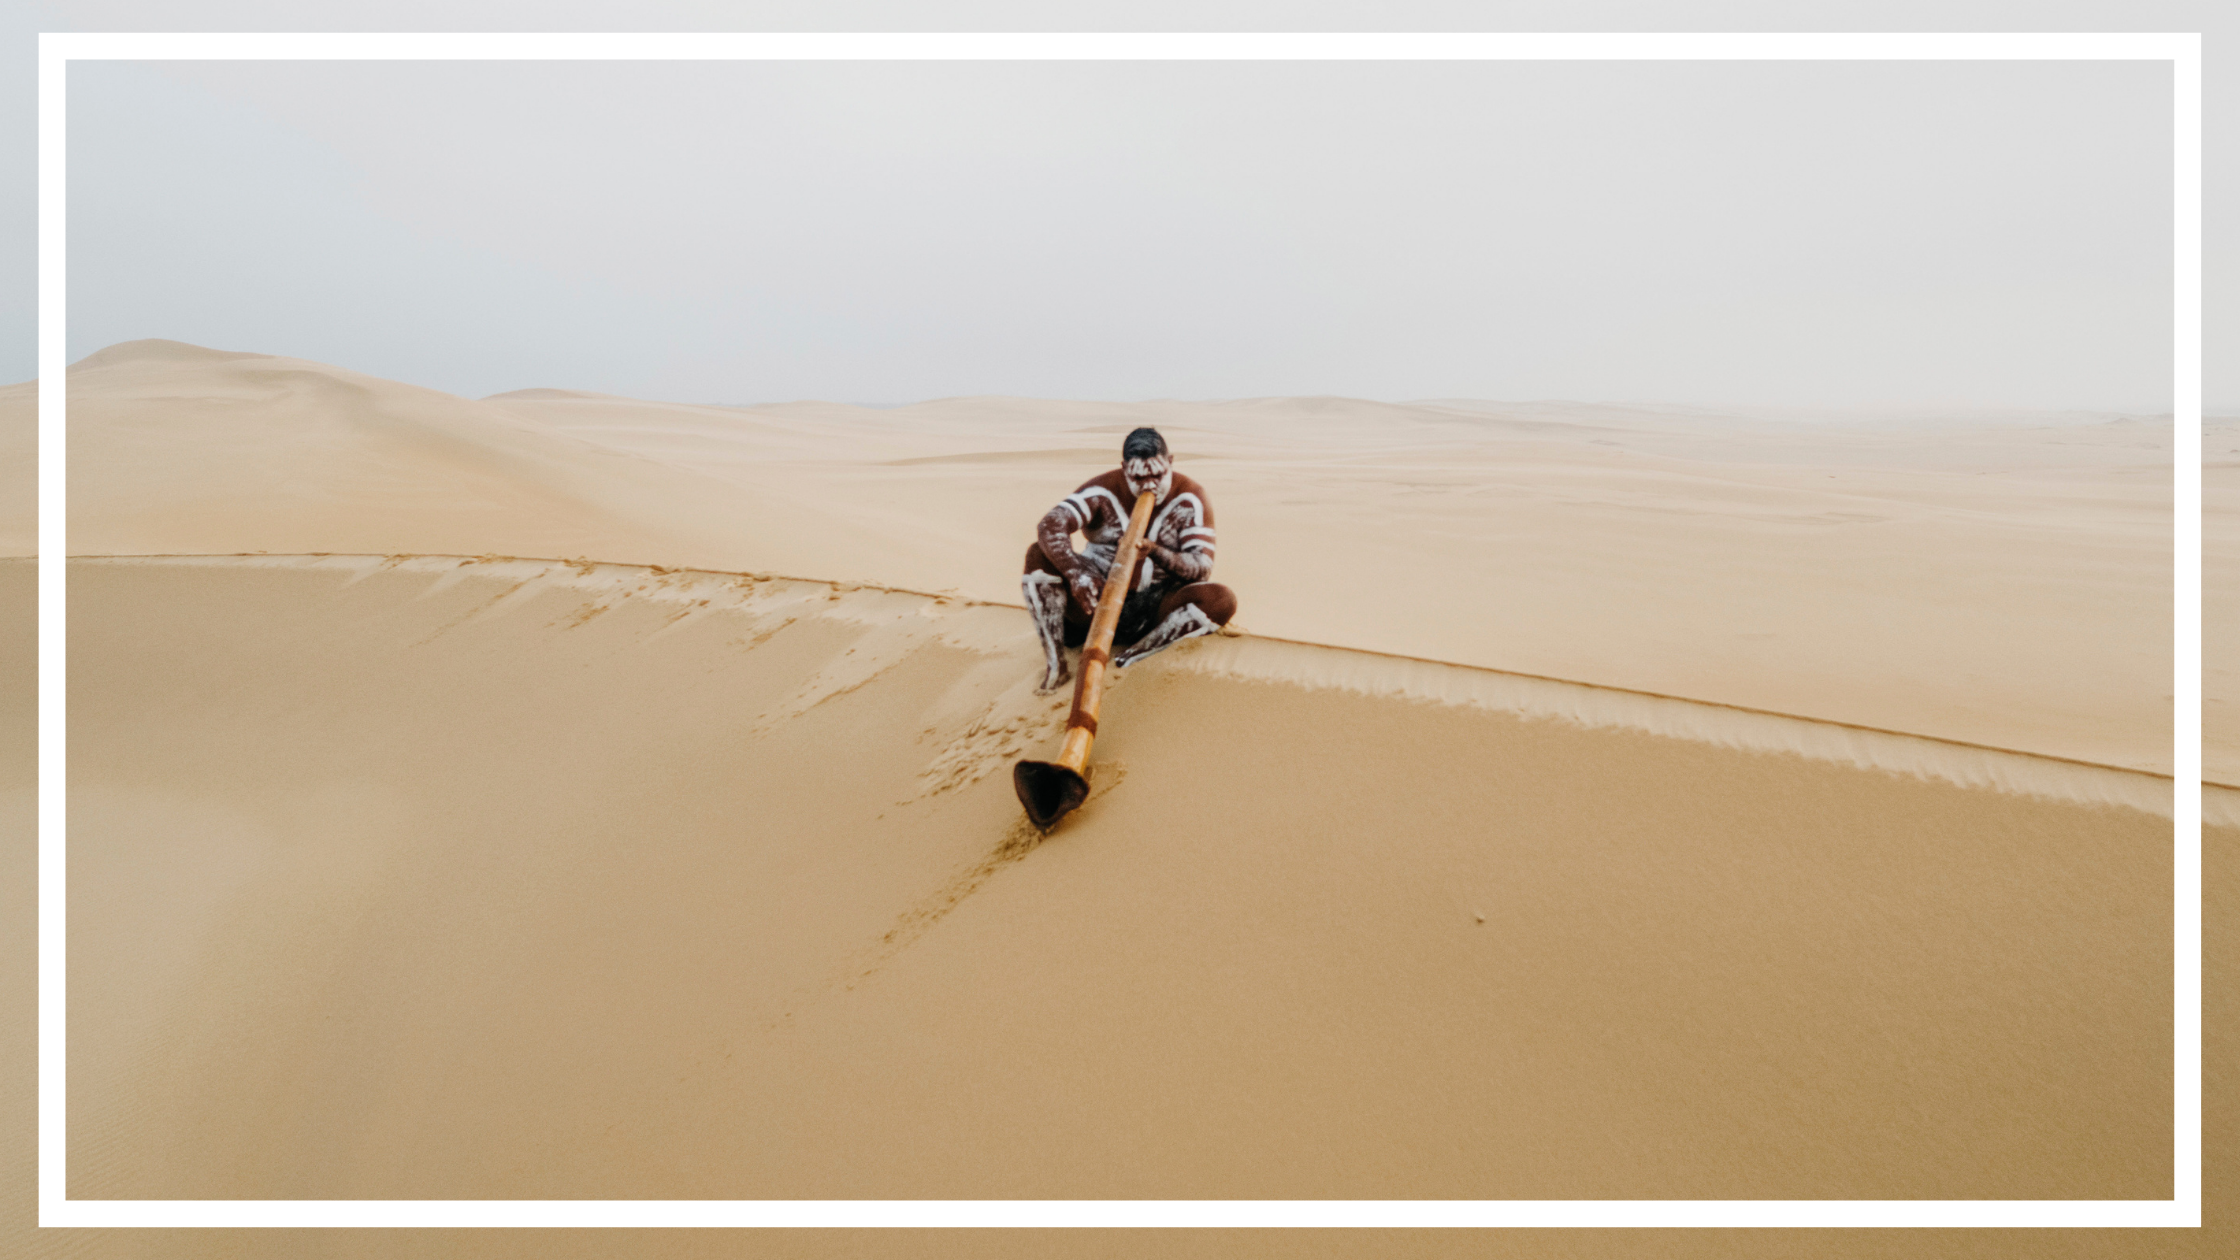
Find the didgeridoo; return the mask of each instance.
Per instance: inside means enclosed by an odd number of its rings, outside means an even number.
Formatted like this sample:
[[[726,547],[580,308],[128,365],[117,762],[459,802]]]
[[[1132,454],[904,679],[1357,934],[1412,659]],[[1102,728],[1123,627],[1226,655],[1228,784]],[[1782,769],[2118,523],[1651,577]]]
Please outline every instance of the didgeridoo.
[[[1153,492],[1145,491],[1137,497],[1129,522],[1109,570],[1081,653],[1079,672],[1062,747],[1055,761],[1022,760],[1014,766],[1014,788],[1034,826],[1046,831],[1085,800],[1089,789],[1084,771],[1098,725],[1097,720],[1111,657],[1111,646],[1154,505]]]

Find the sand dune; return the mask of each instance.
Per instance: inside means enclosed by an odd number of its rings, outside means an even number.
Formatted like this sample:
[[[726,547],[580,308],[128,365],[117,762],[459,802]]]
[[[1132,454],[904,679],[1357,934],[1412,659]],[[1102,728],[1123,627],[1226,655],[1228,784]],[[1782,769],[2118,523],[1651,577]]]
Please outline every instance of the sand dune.
[[[1428,1256],[1487,1256],[1487,1253],[1503,1253],[1503,1256],[1568,1256],[1568,1258],[1884,1258],[1923,1250],[1969,1253],[1969,1256],[2139,1256],[2139,1258],[2208,1258],[2229,1251],[2229,1229],[2222,1224],[2234,1192],[2231,1180],[2239,1098],[2230,1047],[2240,1045],[2240,1007],[2232,993],[2240,993],[2240,934],[2233,930],[2232,907],[2240,904],[2240,830],[2211,826],[2205,843],[2209,948],[2206,948],[2206,1029],[2209,1029],[2209,1060],[2206,1060],[2206,1143],[2209,1143],[2209,1161],[2205,1161],[2211,1228],[2203,1231],[1943,1231],[1930,1233],[1886,1233],[1886,1231],[1729,1231],[1729,1229],[1702,1229],[1702,1231],[1505,1231],[1494,1236],[1480,1231],[1346,1231],[1346,1233],[1308,1233],[1308,1231],[1149,1231],[1149,1233],[1120,1233],[1120,1231],[782,1231],[782,1233],[715,1233],[715,1231],[506,1231],[506,1229],[470,1229],[470,1231],[284,1231],[284,1229],[170,1231],[170,1229],[134,1229],[134,1231],[33,1231],[31,1223],[31,969],[34,969],[34,948],[31,948],[31,760],[29,760],[29,731],[31,731],[31,573],[28,565],[0,564],[0,738],[12,738],[11,755],[0,758],[0,833],[10,837],[3,851],[13,855],[8,879],[0,884],[14,911],[0,917],[14,947],[0,954],[0,983],[15,1016],[7,1021],[7,1036],[0,1038],[0,1058],[4,1058],[4,1080],[12,1086],[1,1095],[8,1131],[17,1136],[2,1149],[12,1171],[4,1182],[8,1211],[0,1211],[0,1251],[57,1258],[242,1258],[244,1256],[298,1259],[300,1256],[327,1256],[327,1258],[388,1258],[411,1252],[412,1256],[467,1256],[505,1260],[545,1260],[563,1258],[607,1258],[607,1256],[715,1256],[715,1253],[770,1253],[819,1260],[865,1260],[865,1258],[921,1258],[921,1256],[1004,1256],[1004,1258],[1111,1258],[1111,1256],[1184,1256],[1208,1260],[1233,1256],[1279,1256],[1298,1260],[1352,1255],[1419,1260]],[[399,984],[409,993],[371,1012],[396,1019],[396,1027],[423,1027],[428,1043],[463,1042],[474,1027],[421,1019],[430,1009],[417,1001],[417,992],[441,995],[447,987],[466,983],[466,973],[486,956],[491,962],[515,962],[534,955],[535,938],[486,955],[455,955],[447,966],[426,966],[422,971],[402,970]],[[1138,897],[1116,912],[1075,916],[1045,935],[1051,951],[1064,951],[1059,964],[1071,964],[1078,975],[1099,975],[1080,962],[1080,950],[1120,935],[1121,963],[1148,952],[1157,937],[1147,937],[1144,929],[1122,935],[1110,917],[1133,917],[1129,928],[1167,928],[1178,915],[1151,920],[1139,908],[1147,901],[1155,908],[1188,892],[1171,882],[1161,897]],[[981,1019],[986,1028],[964,1025],[978,1033],[977,1048],[986,1049],[995,1040],[988,1062],[976,1065],[978,1083],[1011,1065],[1014,1081],[1035,1081],[1038,1072],[1065,1072],[1067,1058],[1046,1054],[1044,1044],[1016,1043],[1017,1020]],[[228,877],[257,891],[278,890],[281,905],[315,881],[304,869],[284,866],[284,854],[276,854],[276,835],[227,834],[222,826],[214,838],[221,845],[240,842],[240,850],[264,863],[246,863],[252,872],[234,871]],[[1036,863],[1061,853],[1060,844],[1027,854],[952,911],[940,928],[967,921],[991,908],[1001,908],[1001,919],[1031,921],[1016,899],[1007,908],[1000,906],[1007,879],[1036,878],[1034,897],[1050,896],[1058,882]],[[283,1026],[300,1031],[315,1013],[299,1003],[314,974],[343,975],[343,982],[326,986],[335,998],[350,998],[349,969],[335,964],[339,950],[313,954],[309,973],[288,973],[272,1007],[292,1021]],[[198,1086],[173,1099],[126,1099],[99,1103],[113,1124],[120,1113],[170,1124],[182,1111],[193,1114]],[[221,963],[224,935],[216,935],[193,962],[176,970],[193,975],[193,992],[222,988],[233,1012],[251,993],[249,986],[228,986],[212,966]],[[1385,1023],[1367,1021],[1327,1003],[1307,1008],[1323,1038],[1296,1038],[1328,1059],[1328,1047],[1356,1029],[1377,1029]],[[1953,1072],[1956,1067],[1993,1066],[2000,1039],[1976,1037],[1953,1058],[1929,1058],[1924,1065],[1933,1072]],[[1006,998],[1004,987],[1017,985],[1016,975],[1025,965],[1042,966],[1039,954],[1023,952],[1003,959],[988,968],[998,983],[991,986],[978,978],[963,979],[975,991],[992,988],[992,998]],[[908,1038],[918,1030],[941,1031],[942,1024],[906,1025],[879,1041],[885,1053],[907,1061],[919,1078],[926,1076],[923,1052]],[[540,1075],[551,1072],[551,1058],[573,1040],[573,1030],[590,1026],[593,1030],[604,1024],[580,1013],[560,1009],[569,1033],[531,1046]],[[397,1072],[387,1080],[410,1096],[410,1082],[400,1075],[427,1060],[400,1059],[389,1064],[368,1063],[364,1055],[353,1060],[363,1081],[381,1078],[383,1072]],[[530,973],[535,984],[524,986],[520,1000],[531,1007],[560,1007],[562,983]],[[228,923],[236,943],[248,933],[259,914],[269,917],[271,906],[258,906],[255,895],[233,899],[237,914]],[[991,852],[986,836],[963,836],[963,845],[942,839],[962,855],[954,868],[942,868],[939,877],[948,882],[959,870],[975,870],[980,861],[967,861],[969,856]],[[647,1047],[668,1047],[668,1054],[676,1056],[676,1047],[690,1044],[689,1031],[675,1025],[647,1025],[643,1030]],[[519,908],[532,875],[557,869],[550,860],[519,863],[524,880],[497,901],[499,908]],[[151,1130],[156,1166],[185,1154],[176,1146],[180,1135],[174,1127]],[[213,1106],[241,1095],[245,1079],[230,1068],[213,1076]],[[244,751],[260,751],[287,742],[287,731],[304,731],[312,723],[301,714],[285,731],[254,736]],[[577,968],[578,975],[590,975],[589,998],[610,998],[621,988],[613,974]],[[614,921],[590,921],[580,937],[593,945],[612,942],[619,934]],[[252,1114],[245,1129],[233,1125],[220,1129],[229,1144],[253,1136],[256,1124],[271,1121],[271,1112]],[[358,932],[358,944],[377,967],[409,961],[381,955],[381,944]],[[184,732],[232,724],[219,708],[207,708]],[[271,982],[279,962],[266,954],[245,976],[255,982]],[[291,666],[305,666],[302,656],[325,631],[293,638]],[[1213,956],[1202,971],[1215,971],[1238,957],[1267,966],[1248,950]],[[647,1074],[619,1074],[595,1087],[645,1087]],[[1903,978],[1925,963],[1905,948],[1892,948],[1906,969],[1892,973]],[[261,670],[245,661],[233,660],[222,677],[255,677]],[[159,924],[161,935],[153,935],[150,944],[174,942],[179,937],[179,920]],[[276,762],[269,770],[300,769],[307,758],[305,743],[290,751],[294,762]],[[363,1117],[336,1117],[334,1110],[304,1110],[302,1119],[343,1119],[347,1128]],[[463,743],[489,726],[459,732],[437,731],[437,738]],[[260,1028],[225,1025],[234,1031],[249,1031],[247,1046],[262,1054],[268,1047],[254,1036]],[[1889,901],[1866,901],[1864,915],[1892,915]],[[508,1114],[507,1121],[533,1116],[551,1100],[540,1096],[521,1114]],[[389,873],[378,894],[393,899],[402,877]],[[465,1072],[489,1072],[489,1056],[470,1056]],[[621,626],[604,614],[572,634],[595,632],[600,626]],[[327,906],[352,900],[347,890],[327,888]],[[521,852],[520,837],[500,832],[506,843],[497,853]],[[1299,999],[1315,993],[1318,974],[1292,992]],[[130,984],[130,969],[112,970],[102,980]],[[1108,985],[1091,992],[1091,1004],[1111,1004]],[[710,995],[710,1010],[723,1012],[730,995]],[[311,670],[326,683],[334,674],[325,664],[311,664]],[[209,893],[189,902],[188,910],[207,912]],[[456,836],[462,821],[452,818],[450,832],[429,837],[433,842]],[[1972,908],[1956,908],[1948,924],[1964,924]],[[428,695],[432,679],[414,681],[412,695]],[[926,970],[954,981],[954,963]],[[318,603],[319,596],[284,596],[282,603]],[[1453,1018],[1443,1009],[1433,1031],[1446,1031]],[[1834,922],[1846,931],[1856,915],[1831,915]],[[1297,861],[1275,861],[1267,869],[1286,873]],[[917,944],[942,948],[943,941],[937,932]],[[306,783],[334,774],[333,766],[304,777]],[[310,1145],[311,1133],[296,1129],[298,1148]],[[1667,1031],[1676,1020],[1644,1025],[1649,1031]],[[718,966],[737,964],[735,955],[717,953]],[[1820,1038],[1837,1049],[1856,1049],[1838,1038]],[[1640,1047],[1642,1040],[1611,1038],[1620,1047]],[[620,617],[650,617],[645,610],[618,610]],[[1465,1003],[1464,1018],[1484,1018],[1480,1011]],[[158,847],[164,832],[150,832],[148,847]],[[1122,803],[1122,796],[1101,799],[1097,808]],[[1408,1052],[1414,1041],[1404,1038],[1390,1044]],[[129,1050],[118,1057],[129,1067],[144,1060],[133,1060]],[[280,1058],[289,1058],[291,1047],[270,1047]],[[1922,1118],[1922,1112],[1900,1112],[1900,1121]],[[143,1020],[164,1020],[169,1013],[143,1013]],[[643,906],[646,897],[633,893],[628,906]],[[1995,1026],[2002,1015],[1965,1027]],[[2025,965],[2026,972],[2043,981],[2043,970]],[[1819,994],[1819,1009],[1826,1009],[1831,993]],[[1996,872],[1994,887],[2005,886],[2005,872]],[[495,623],[473,623],[479,630],[497,630]],[[1039,1009],[1050,1008],[1054,998],[1045,993]],[[615,951],[616,961],[629,962],[628,951]],[[1682,1080],[1682,1096],[1699,1096]],[[249,612],[262,623],[259,605],[249,605]],[[193,619],[206,619],[213,610],[196,610]],[[140,738],[157,738],[160,729],[147,729]],[[507,739],[491,744],[491,750],[512,746]],[[264,784],[251,791],[251,799],[264,796]],[[232,784],[220,779],[207,787],[221,789]],[[114,1128],[102,1133],[105,1139],[120,1139]],[[325,741],[326,725],[309,747]],[[1133,775],[1133,788],[1152,780]],[[306,618],[319,621],[311,608],[302,608]],[[1557,1025],[1541,1025],[1550,1034],[1560,1034]],[[1655,1076],[1650,1083],[1669,1083],[1669,1076]],[[614,1099],[594,1099],[596,1105],[614,1105]],[[557,926],[541,926],[538,940]],[[1801,1064],[1812,1068],[1813,1056],[1803,1056]],[[923,1117],[915,1117],[916,1133],[925,1125]],[[1066,942],[1068,935],[1082,935],[1082,942]],[[500,984],[513,982],[513,975],[500,975]],[[1897,933],[1892,942],[1906,942],[1906,933]],[[1127,688],[1121,690],[1115,702],[1127,700]],[[1184,661],[1171,651],[1164,661]],[[110,952],[110,963],[120,959],[121,951]],[[516,1042],[493,1047],[522,1049]],[[1949,906],[1949,901],[1931,901],[1929,906]],[[174,685],[194,676],[171,677]],[[833,704],[849,704],[849,697],[839,697]],[[889,992],[889,1010],[899,1006]],[[549,1150],[531,1150],[528,1155],[546,1155]],[[359,1150],[361,1143],[352,1138],[349,1148]],[[444,1081],[444,1090],[455,1090],[456,1084]],[[580,877],[573,879],[573,888],[583,888]],[[1147,706],[1138,706],[1138,718],[1147,713]],[[194,1027],[190,1018],[175,1027]],[[2074,1029],[2061,1029],[2063,1036],[2074,1036]],[[860,1112],[837,1112],[844,1119]],[[351,1016],[361,1026],[367,1016]],[[681,646],[675,635],[664,641]],[[1608,1011],[1608,1004],[1600,1004],[1595,1011]],[[507,1160],[521,1153],[504,1151]],[[293,909],[291,922],[303,916]],[[1026,1045],[1029,1054],[1020,1054],[1019,1045]],[[1716,871],[1705,871],[1706,884]],[[569,722],[571,729],[580,729],[580,722]],[[533,695],[540,687],[516,695]],[[1348,939],[1357,939],[1361,933],[1348,933]],[[428,917],[441,917],[432,907]],[[950,1015],[950,1028],[960,1021]],[[862,1141],[871,1141],[867,1134],[858,1134]],[[533,791],[521,792],[534,801]],[[133,1085],[148,1085],[145,1077]],[[1091,890],[1089,897],[1098,897],[1098,890]],[[596,673],[596,670],[578,670],[578,673]],[[1037,1007],[1028,1007],[1028,1013],[1037,1013]],[[475,789],[468,789],[468,796],[475,796]],[[567,865],[560,865],[560,872],[567,872]]]
[[[2169,1194],[2169,811],[2166,780],[1432,666],[1249,639],[1202,641],[1131,670],[1109,704],[1091,804],[1047,842],[1020,827],[1005,767],[1056,737],[1062,704],[1034,697],[1016,610],[871,588],[561,562],[339,557],[79,562],[72,571],[72,1194],[96,1197],[2154,1197]]]
[[[2170,1193],[2169,423],[2076,415],[1789,420],[1668,408],[1298,399],[1100,404],[975,397],[902,406],[683,406],[540,388],[472,401],[298,360],[144,341],[111,348],[72,369],[72,542],[72,564],[71,1193],[91,1197],[2160,1197]],[[1218,496],[1222,578],[1244,591],[1246,636],[1192,643],[1132,670],[1109,701],[1092,802],[1047,841],[1021,829],[1006,767],[1054,744],[1062,705],[1036,697],[1014,566],[1032,520],[1137,423],[1159,424]],[[2229,1203],[2232,881],[2240,792],[2208,792],[2211,1201]],[[1541,1235],[1568,1254],[1864,1254],[1846,1237]],[[2216,576],[2240,548],[2240,483],[2211,451],[2210,648],[2240,624]],[[159,1233],[107,1237],[104,1254],[294,1253],[301,1236]],[[2240,735],[2228,654],[2210,659],[2210,777],[2240,782]],[[895,1251],[1100,1248],[1097,1239],[986,1235],[894,1241]],[[1,552],[33,547],[28,476],[0,483]],[[0,442],[28,468],[34,393],[0,389]],[[0,805],[28,845],[29,753],[19,748]],[[490,1255],[587,1245],[493,1232],[445,1241]],[[27,606],[31,565],[0,562],[0,595]],[[27,621],[0,635],[0,667],[30,659]],[[27,685],[0,694],[28,722]]]
[[[1327,398],[1113,404],[967,397],[885,409],[818,403],[747,407],[686,406],[531,388],[476,402],[299,360],[208,352],[164,342],[114,346],[72,370],[72,549],[79,554],[384,552],[550,555],[856,580],[1015,602],[1017,561],[1035,520],[1064,490],[1108,464],[1119,435],[1140,422],[1161,425],[1215,495],[1222,529],[1221,577],[1244,594],[1243,625],[1260,634],[1573,679],[2166,773],[2170,770],[2170,434],[2167,420],[2062,415],[1789,421],[1676,409],[1444,402],[1402,405]],[[2209,778],[2240,784],[2240,679],[2213,669]],[[31,394],[22,386],[0,398],[11,431],[27,431]]]

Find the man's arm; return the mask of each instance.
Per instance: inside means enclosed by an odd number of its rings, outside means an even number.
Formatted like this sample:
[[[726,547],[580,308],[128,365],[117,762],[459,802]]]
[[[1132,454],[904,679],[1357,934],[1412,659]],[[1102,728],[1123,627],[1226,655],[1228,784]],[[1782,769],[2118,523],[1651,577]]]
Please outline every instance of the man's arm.
[[[1147,539],[1148,553],[1158,566],[1185,584],[1203,581],[1210,576],[1215,556],[1215,532],[1211,504],[1202,486],[1190,481],[1186,489],[1178,490],[1176,547],[1170,548]]]
[[[1080,559],[1073,549],[1070,536],[1074,529],[1086,522],[1079,522],[1067,503],[1061,503],[1043,517],[1037,527],[1037,539],[1044,553],[1064,576],[1072,598],[1085,615],[1093,615],[1102,587],[1096,576]]]
[[[1156,544],[1146,543],[1146,550],[1157,565],[1185,583],[1200,582],[1209,576],[1212,568],[1212,554],[1186,545],[1182,550],[1170,549]]]

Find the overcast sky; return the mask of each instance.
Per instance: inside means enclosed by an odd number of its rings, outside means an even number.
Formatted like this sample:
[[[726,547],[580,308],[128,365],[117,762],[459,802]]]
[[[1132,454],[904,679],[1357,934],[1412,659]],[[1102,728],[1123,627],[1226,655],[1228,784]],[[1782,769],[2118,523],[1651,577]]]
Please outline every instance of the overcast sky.
[[[979,393],[1117,399],[1323,394],[1793,406],[2170,407],[2170,72],[2158,63],[78,63],[70,75],[70,355],[143,336],[313,358],[470,396],[541,385],[691,401],[902,400]]]

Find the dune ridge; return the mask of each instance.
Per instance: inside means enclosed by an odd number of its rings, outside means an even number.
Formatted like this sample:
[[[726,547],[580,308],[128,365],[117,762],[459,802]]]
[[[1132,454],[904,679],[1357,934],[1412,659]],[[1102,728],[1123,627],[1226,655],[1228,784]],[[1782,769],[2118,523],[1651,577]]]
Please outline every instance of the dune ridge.
[[[1598,685],[1237,632],[1168,653],[1170,668],[1195,673],[1564,721],[1584,728],[1621,729],[1751,752],[1790,753],[1830,763],[2078,804],[2109,805],[2171,818],[2172,777],[2152,772]],[[594,561],[486,555],[330,555],[82,556],[73,563],[264,567],[346,573],[352,583],[379,571],[435,575],[431,594],[463,582],[506,587],[468,615],[470,619],[497,616],[556,587],[587,597],[584,621],[629,598],[678,608],[677,621],[721,610],[749,612],[761,624],[795,610],[843,620],[883,619],[887,614],[835,596],[859,593],[926,600],[916,614],[933,640],[992,658],[1016,658],[1027,635],[1022,605],[868,583],[790,575],[685,569]],[[2206,806],[2220,825],[2240,825],[2240,786],[2204,784]],[[875,652],[865,664],[891,663]]]
[[[382,552],[593,556],[627,563],[812,574],[1008,601],[1033,524],[1066,490],[1109,465],[1118,436],[1140,423],[1160,426],[1215,497],[1221,532],[1220,577],[1242,593],[1244,624],[1267,635],[1552,677],[2165,773],[2170,772],[2170,422],[2134,416],[1824,418],[1809,424],[1691,409],[1555,403],[1388,403],[1332,398],[1109,403],[976,396],[881,408],[814,402],[715,407],[527,388],[476,401],[307,361],[135,343],[92,355],[70,373],[72,549],[76,554]],[[2209,778],[2240,783],[2235,677],[2212,658],[2207,670]],[[0,551],[31,549],[30,477],[0,485]],[[0,443],[29,456],[33,391],[0,389]],[[2228,514],[2211,484],[2211,567]],[[2212,572],[2211,643],[2231,623]]]

